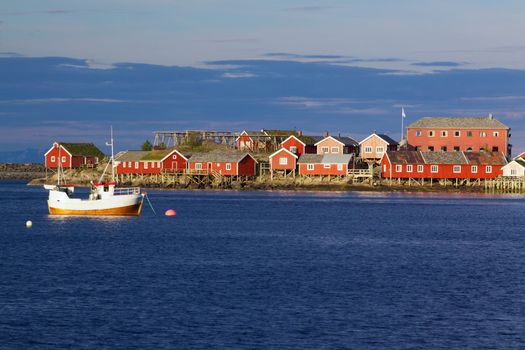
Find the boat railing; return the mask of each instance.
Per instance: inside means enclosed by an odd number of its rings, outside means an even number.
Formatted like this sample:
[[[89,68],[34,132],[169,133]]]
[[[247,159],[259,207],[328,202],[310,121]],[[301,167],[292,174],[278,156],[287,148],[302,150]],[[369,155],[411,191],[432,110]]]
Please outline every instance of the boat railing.
[[[120,187],[114,189],[114,195],[125,195],[140,194],[140,188],[138,187],[120,188]]]

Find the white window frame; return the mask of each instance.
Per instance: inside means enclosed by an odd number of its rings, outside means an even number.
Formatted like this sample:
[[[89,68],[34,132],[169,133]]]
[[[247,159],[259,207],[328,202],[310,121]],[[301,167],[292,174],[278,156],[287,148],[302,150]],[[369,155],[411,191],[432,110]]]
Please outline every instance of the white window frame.
[[[280,157],[279,160],[279,165],[288,165],[288,158],[284,157]]]
[[[486,173],[488,174],[492,173],[492,167],[491,165],[487,165],[485,171],[486,169]]]
[[[486,132],[482,131],[479,133],[480,137],[486,137]]]
[[[478,166],[476,165],[472,165],[471,168],[471,172],[474,174],[478,173]]]
[[[494,131],[493,133],[493,137],[499,137],[499,132],[498,131]]]
[[[421,130],[416,130],[415,135],[415,136],[420,137],[422,134]]]
[[[51,162],[55,162],[56,161],[56,157],[55,156],[51,156],[50,160]]]
[[[431,173],[438,173],[439,171],[439,166],[437,165],[431,165]]]
[[[448,137],[448,131],[444,130],[442,130],[441,133],[441,137]]]
[[[66,162],[66,156],[62,156],[61,158],[61,162],[64,163]]]
[[[195,170],[202,170],[202,163],[195,163]]]
[[[401,164],[397,164],[396,167],[396,172],[402,172],[402,166]]]
[[[148,169],[148,162],[144,162],[144,169]]]
[[[387,170],[387,166],[385,163],[383,166],[383,172],[386,172]]]
[[[314,164],[307,164],[307,170],[309,171],[313,171],[314,169]]]
[[[335,154],[339,153],[340,149],[339,151],[339,147],[335,146],[333,147],[331,147],[331,152],[332,154],[336,153]]]
[[[177,155],[175,153],[172,157],[173,160],[176,160],[177,159]]]
[[[323,164],[323,168],[326,169],[330,169],[331,168],[331,164]]]
[[[297,146],[290,146],[290,152],[295,153],[293,154],[297,153]]]
[[[127,163],[125,162],[121,163],[123,164],[123,168],[126,168],[127,167]]]
[[[512,176],[516,176],[517,174],[517,169],[510,169],[510,175]]]
[[[367,153],[372,153],[373,147],[371,146],[365,146],[364,148],[364,152]]]
[[[139,162],[134,162],[135,164],[134,165],[135,169],[139,169]]]
[[[461,166],[459,165],[454,165],[453,168],[453,173],[461,173]]]
[[[411,173],[412,171],[413,173],[413,166],[412,164],[408,164],[407,166],[406,164],[406,171]]]
[[[461,131],[456,130],[456,131],[453,132],[453,136],[456,137],[461,137]],[[457,132],[457,136],[456,134]]]
[[[232,164],[230,163],[226,163],[225,169],[228,171],[230,171],[232,168]]]
[[[424,166],[420,164],[421,165],[417,165],[417,172],[419,173],[423,173],[424,171]]]
[[[434,137],[435,135],[435,134],[434,130],[429,130],[428,133],[429,138],[430,137]]]
[[[322,147],[321,148],[321,152],[324,154],[329,153],[330,148],[328,146],[324,146]]]
[[[377,146],[376,149],[376,153],[380,154],[384,153],[384,147],[382,146]]]
[[[339,163],[341,164],[337,164],[337,169],[338,171],[342,171],[343,169],[343,164]]]

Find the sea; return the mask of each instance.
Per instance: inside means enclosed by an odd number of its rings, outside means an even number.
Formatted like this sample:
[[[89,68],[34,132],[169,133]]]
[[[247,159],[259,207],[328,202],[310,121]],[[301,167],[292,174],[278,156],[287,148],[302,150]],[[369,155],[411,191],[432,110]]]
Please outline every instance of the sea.
[[[52,217],[47,214],[47,192],[41,187],[29,187],[22,181],[0,181],[0,349],[524,349],[525,341],[525,197],[518,195],[346,192],[284,192],[147,190],[155,214],[146,202],[140,218],[100,218]],[[163,215],[168,208],[176,211],[174,218]],[[32,228],[26,228],[26,220],[32,220]]]

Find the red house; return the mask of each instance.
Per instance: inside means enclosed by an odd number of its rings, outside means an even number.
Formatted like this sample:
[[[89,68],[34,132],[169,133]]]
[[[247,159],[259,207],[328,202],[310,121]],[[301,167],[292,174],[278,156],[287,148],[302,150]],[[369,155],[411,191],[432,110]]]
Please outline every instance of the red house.
[[[295,173],[296,168],[298,156],[285,148],[281,148],[281,149],[275,152],[271,155],[269,157],[270,168],[272,177],[274,172],[279,172],[284,173],[285,177],[289,172]]]
[[[383,157],[381,161],[381,174],[382,178],[399,179],[483,179],[495,178],[502,174],[502,167],[507,164],[504,154],[500,152],[432,152],[410,151],[398,151],[396,152],[388,151]]]
[[[94,167],[106,156],[92,143],[74,143],[54,142],[52,146],[45,154],[45,168],[57,168],[60,164],[62,168],[78,168],[83,166]]]
[[[144,151],[126,151],[119,154],[114,158],[117,165],[116,172],[118,174],[159,174],[162,172],[168,172],[172,173],[177,172],[183,172],[186,168],[188,158],[184,155],[175,149],[168,149],[164,150]]]
[[[268,146],[269,139],[267,134],[263,131],[243,131],[236,139],[236,145],[238,150],[245,151],[253,151],[266,150]]]
[[[207,153],[196,153],[191,156],[188,161],[188,172],[198,174],[208,174],[214,172],[226,176],[255,176],[257,163],[256,159],[248,153],[234,152],[211,152]]]
[[[503,152],[507,158],[511,153],[511,145],[509,144],[510,128],[496,119],[491,114],[487,117],[457,117],[453,118],[435,117],[426,117],[418,120],[407,127],[407,141],[410,148],[417,151],[444,152],[464,151],[469,152]]]
[[[319,136],[304,136],[299,133],[299,135],[291,135],[280,144],[282,148],[284,148],[293,153],[299,156],[306,153],[317,153],[317,148],[314,144],[323,139],[323,137]]]
[[[354,154],[304,154],[299,157],[298,165],[299,163],[299,174],[306,176],[322,176],[326,175],[331,176],[331,175],[338,176],[346,176],[351,165]]]

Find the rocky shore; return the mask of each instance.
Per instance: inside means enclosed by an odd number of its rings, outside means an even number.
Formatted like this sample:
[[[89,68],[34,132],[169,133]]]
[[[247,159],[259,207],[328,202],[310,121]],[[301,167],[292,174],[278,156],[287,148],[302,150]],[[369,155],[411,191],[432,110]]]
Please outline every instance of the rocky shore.
[[[44,166],[41,164],[27,164],[5,163],[0,163],[0,180],[28,180],[40,178],[45,178],[46,174]]]

